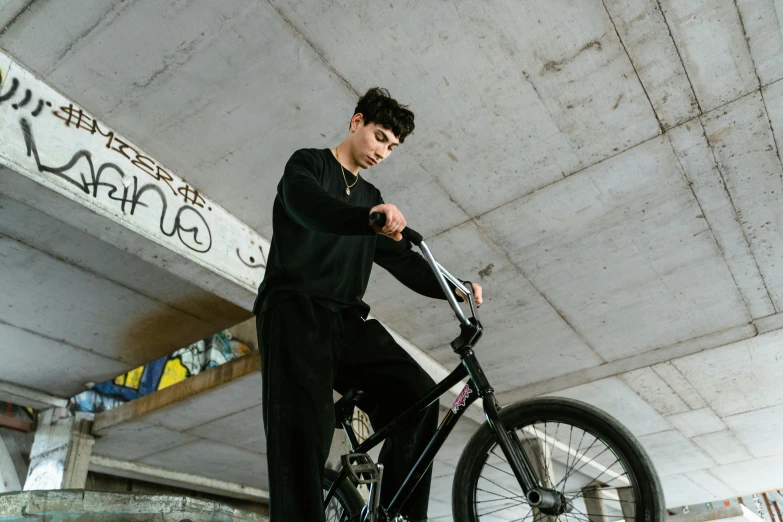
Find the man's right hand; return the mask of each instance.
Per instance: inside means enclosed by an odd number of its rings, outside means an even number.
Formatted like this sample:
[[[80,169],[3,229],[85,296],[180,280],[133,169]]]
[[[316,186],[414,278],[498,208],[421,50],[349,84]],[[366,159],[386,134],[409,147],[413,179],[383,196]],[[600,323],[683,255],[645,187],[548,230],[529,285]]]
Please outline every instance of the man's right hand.
[[[374,207],[370,210],[370,214],[377,212],[384,214],[386,218],[386,223],[382,228],[375,225],[371,225],[373,229],[377,233],[391,238],[399,242],[402,238],[402,231],[407,225],[405,218],[397,207],[392,204],[382,204]]]

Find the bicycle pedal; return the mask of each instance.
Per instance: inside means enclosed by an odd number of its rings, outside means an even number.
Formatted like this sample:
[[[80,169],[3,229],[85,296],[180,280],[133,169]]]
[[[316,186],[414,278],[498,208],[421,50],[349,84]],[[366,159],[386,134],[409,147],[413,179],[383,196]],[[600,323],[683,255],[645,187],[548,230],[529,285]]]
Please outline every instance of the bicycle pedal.
[[[379,482],[380,478],[380,474],[378,468],[369,455],[364,453],[355,453],[340,456],[344,468],[351,481],[355,484],[371,484]]]

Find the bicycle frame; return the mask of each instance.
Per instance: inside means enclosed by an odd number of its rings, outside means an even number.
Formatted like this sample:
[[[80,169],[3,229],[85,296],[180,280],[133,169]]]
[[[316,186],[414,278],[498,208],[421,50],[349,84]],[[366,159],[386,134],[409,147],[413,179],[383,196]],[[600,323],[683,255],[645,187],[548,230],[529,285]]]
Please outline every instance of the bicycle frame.
[[[508,433],[500,418],[500,405],[496,402],[493,390],[472,349],[484,333],[478,315],[471,284],[464,285],[437,262],[427,246],[416,232],[405,229],[406,237],[419,247],[437,277],[460,324],[461,334],[450,344],[462,361],[460,365],[418,401],[386,426],[376,432],[363,442],[359,444],[349,422],[343,422],[342,426],[350,442],[352,453],[365,453],[381,443],[401,424],[430,406],[455,385],[468,376],[467,383],[414,465],[386,509],[387,516],[392,519],[396,517],[423,475],[432,464],[436,455],[462,415],[477,399],[481,398],[488,424],[493,431],[519,483],[531,506],[546,508],[556,504],[557,500],[545,490],[540,489],[541,484],[517,436]],[[466,317],[459,305],[447,281],[468,296],[472,317]],[[348,475],[346,469],[342,469],[324,501],[325,507],[330,502],[337,484]]]

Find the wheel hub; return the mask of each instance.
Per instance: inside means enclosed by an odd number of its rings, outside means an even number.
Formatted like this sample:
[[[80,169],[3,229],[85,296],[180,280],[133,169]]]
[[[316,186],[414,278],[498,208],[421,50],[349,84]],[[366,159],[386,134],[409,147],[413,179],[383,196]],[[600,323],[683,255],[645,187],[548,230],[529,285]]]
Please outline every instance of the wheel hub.
[[[538,509],[542,513],[549,516],[558,516],[566,513],[570,513],[573,509],[573,504],[566,498],[564,494],[552,489],[536,488],[528,493],[527,498],[531,506]]]

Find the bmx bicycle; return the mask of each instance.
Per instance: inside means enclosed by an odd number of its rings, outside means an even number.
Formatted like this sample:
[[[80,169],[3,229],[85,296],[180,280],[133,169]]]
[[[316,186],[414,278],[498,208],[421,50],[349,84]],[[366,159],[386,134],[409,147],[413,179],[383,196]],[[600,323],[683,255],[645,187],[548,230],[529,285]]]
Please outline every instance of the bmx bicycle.
[[[604,521],[657,522],[665,519],[665,501],[658,476],[645,450],[624,426],[608,414],[581,401],[554,397],[535,398],[501,407],[474,351],[484,332],[469,282],[457,279],[436,261],[421,235],[407,227],[402,235],[419,248],[437,277],[460,324],[460,334],[450,344],[461,360],[460,365],[423,397],[390,423],[360,443],[351,426],[353,411],[362,394],[361,390],[352,389],[335,403],[336,427],[345,430],[352,452],[343,456],[341,471],[326,469],[323,483],[324,501],[327,522],[393,522],[400,519],[401,508],[466,409],[481,398],[486,420],[467,443],[457,464],[452,487],[453,520],[460,522],[499,521],[537,522],[541,520],[585,522]],[[367,452],[382,442],[398,426],[410,420],[467,377],[467,383],[389,504],[384,506],[379,502],[384,466],[373,462]],[[464,313],[447,281],[467,295],[470,317]],[[369,484],[369,501],[365,502],[357,488],[359,484]],[[376,213],[371,216],[371,223],[383,226],[385,215]]]

